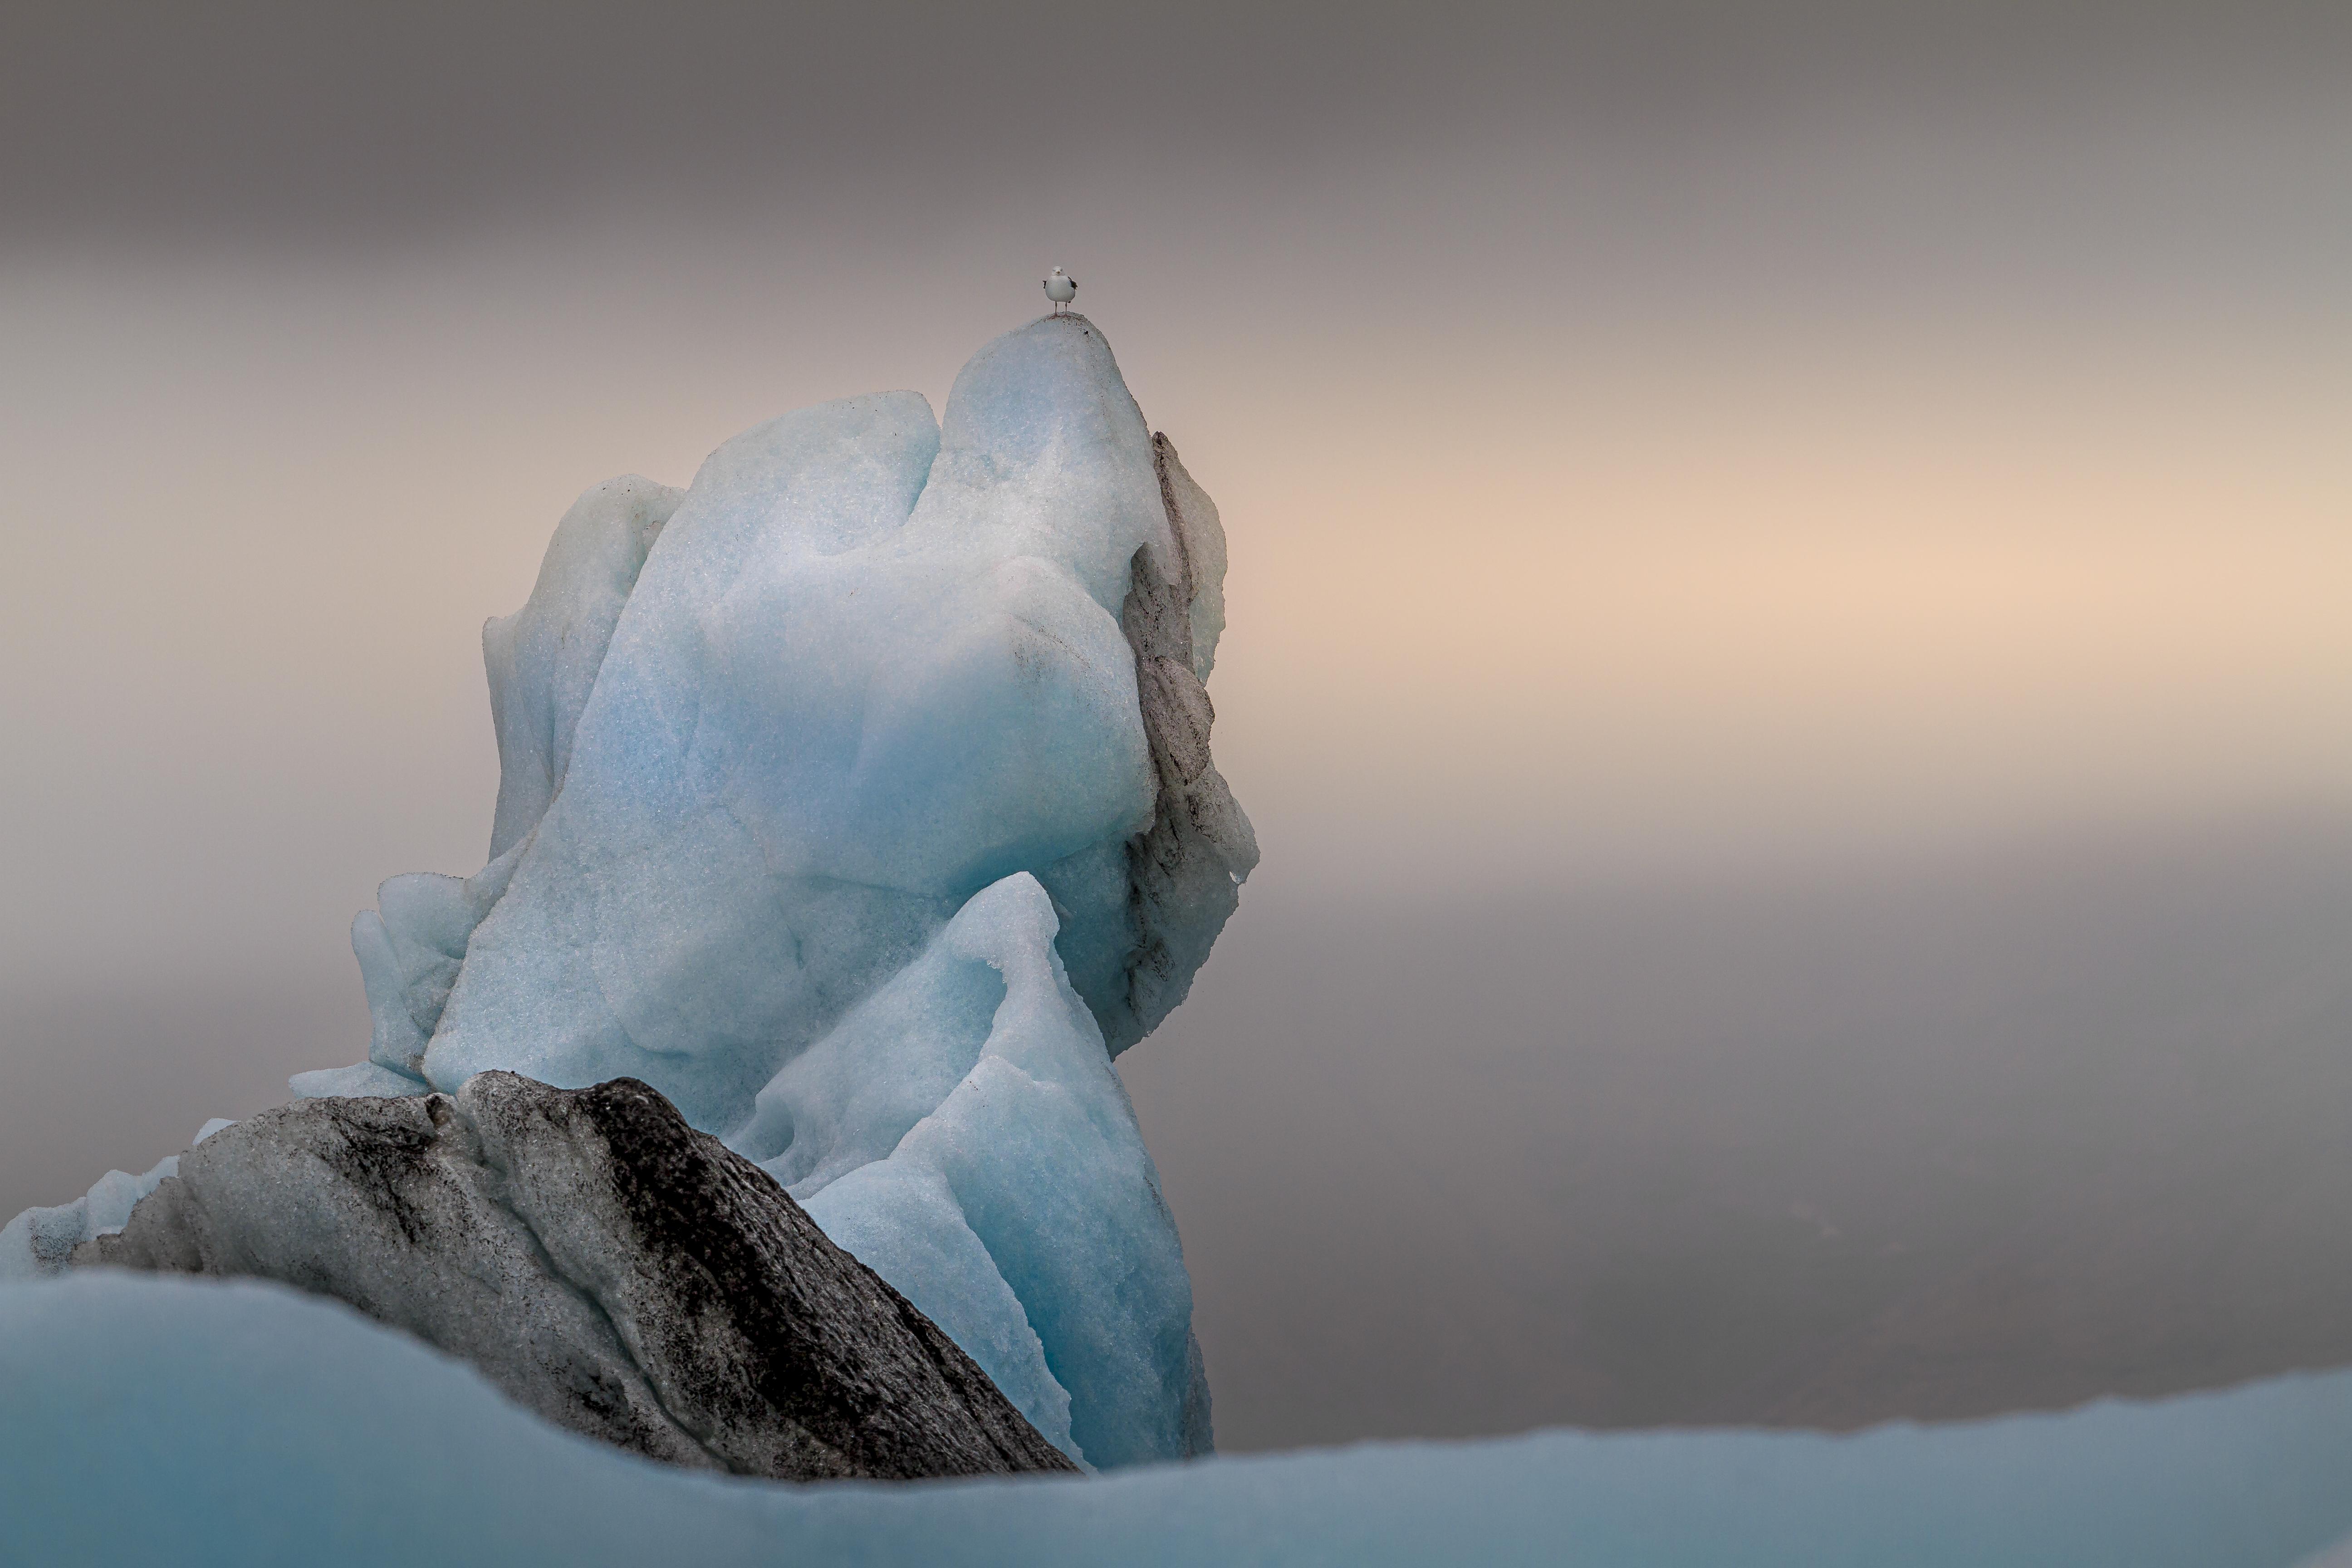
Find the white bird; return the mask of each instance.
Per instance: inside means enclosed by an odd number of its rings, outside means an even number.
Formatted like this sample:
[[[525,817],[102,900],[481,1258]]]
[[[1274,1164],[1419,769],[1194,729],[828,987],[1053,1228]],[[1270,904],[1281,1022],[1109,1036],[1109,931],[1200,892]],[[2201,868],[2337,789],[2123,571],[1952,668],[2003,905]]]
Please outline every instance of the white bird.
[[[1064,306],[1074,299],[1077,286],[1076,280],[1068,276],[1057,265],[1043,281],[1042,288],[1054,305],[1053,314],[1060,314]]]

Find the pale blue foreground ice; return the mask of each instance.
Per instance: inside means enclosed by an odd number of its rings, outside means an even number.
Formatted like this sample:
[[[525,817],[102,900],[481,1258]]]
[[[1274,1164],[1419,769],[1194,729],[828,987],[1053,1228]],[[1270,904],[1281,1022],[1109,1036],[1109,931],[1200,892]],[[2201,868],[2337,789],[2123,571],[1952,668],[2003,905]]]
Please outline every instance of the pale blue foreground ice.
[[[1097,1468],[1207,1452],[1208,1406],[1178,1237],[1111,1060],[1180,1003],[1257,858],[1250,827],[1210,760],[1206,680],[1223,621],[1223,536],[1215,510],[1144,421],[1099,331],[1075,314],[1035,322],[983,347],[956,380],[943,428],[912,392],[852,398],[783,416],[721,446],[684,492],[631,477],[592,489],[562,521],[526,607],[484,631],[502,773],[488,865],[474,877],[395,876],[352,931],[374,1026],[368,1061],[296,1079],[297,1094],[418,1094],[499,1067],[566,1088],[634,1076],[784,1181],[825,1229],[946,1328],[1052,1441]]]
[[[330,1301],[267,1285],[85,1273],[0,1291],[0,1563],[482,1568],[517,1564],[1023,1564],[1224,1565],[1553,1564],[1574,1568],[2294,1568],[2352,1531],[2352,1372],[2284,1377],[2228,1392],[1929,1428],[1894,1426],[1847,1437],[1756,1433],[1549,1434],[1463,1445],[1402,1445],[1158,1467],[1079,1479],[803,1486],[724,1479],[653,1464],[544,1426],[501,1399],[470,1370]]]

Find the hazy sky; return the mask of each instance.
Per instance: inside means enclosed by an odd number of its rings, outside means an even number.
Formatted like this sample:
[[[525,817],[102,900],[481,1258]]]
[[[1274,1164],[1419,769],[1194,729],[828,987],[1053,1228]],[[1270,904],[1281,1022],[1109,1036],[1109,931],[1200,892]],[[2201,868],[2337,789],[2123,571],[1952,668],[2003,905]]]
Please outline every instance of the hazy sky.
[[[0,834],[14,892],[0,909],[0,1208],[65,1191],[265,1095],[286,1068],[355,1059],[367,1032],[343,931],[386,874],[478,865],[496,784],[478,628],[522,601],[552,523],[583,488],[626,470],[680,484],[720,439],[792,405],[893,385],[942,398],[964,356],[1040,308],[1037,276],[1067,266],[1150,416],[1221,505],[1232,540],[1231,629],[1214,680],[1220,763],[1261,828],[1265,887],[1387,907],[1842,863],[1881,868],[2053,834],[2352,815],[2352,11],[2341,5],[1747,5],[997,7],[11,5],[0,36],[0,514],[11,569],[0,577]]]

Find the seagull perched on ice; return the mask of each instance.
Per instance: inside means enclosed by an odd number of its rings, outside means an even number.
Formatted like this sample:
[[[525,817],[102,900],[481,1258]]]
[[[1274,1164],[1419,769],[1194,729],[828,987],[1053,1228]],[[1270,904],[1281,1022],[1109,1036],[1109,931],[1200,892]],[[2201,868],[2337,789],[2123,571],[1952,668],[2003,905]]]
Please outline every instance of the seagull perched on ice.
[[[1077,286],[1076,280],[1068,276],[1057,265],[1043,281],[1042,288],[1054,305],[1052,314],[1061,314],[1064,307],[1074,299]]]

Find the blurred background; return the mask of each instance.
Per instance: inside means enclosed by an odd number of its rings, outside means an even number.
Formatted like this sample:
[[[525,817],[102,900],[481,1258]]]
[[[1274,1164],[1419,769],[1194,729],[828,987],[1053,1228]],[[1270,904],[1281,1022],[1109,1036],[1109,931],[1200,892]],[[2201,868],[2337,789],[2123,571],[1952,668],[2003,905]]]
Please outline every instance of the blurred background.
[[[479,866],[497,782],[478,628],[522,602],[551,527],[580,489],[626,470],[681,485],[720,439],[788,407],[886,386],[944,394],[971,351],[1041,310],[1037,277],[1066,266],[1147,414],[1222,506],[1233,552],[1215,745],[1266,856],[1187,1007],[1121,1062],[1183,1232],[1225,1447],[1583,1424],[1867,1423],[2160,1393],[2352,1356],[2352,9],[2315,4],[964,6],[12,5],[0,29],[0,1215],[178,1149],[203,1121],[277,1103],[289,1071],[357,1059],[368,1025],[344,929],[385,875]]]

